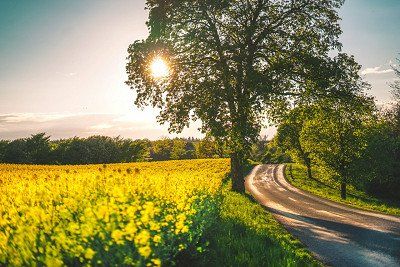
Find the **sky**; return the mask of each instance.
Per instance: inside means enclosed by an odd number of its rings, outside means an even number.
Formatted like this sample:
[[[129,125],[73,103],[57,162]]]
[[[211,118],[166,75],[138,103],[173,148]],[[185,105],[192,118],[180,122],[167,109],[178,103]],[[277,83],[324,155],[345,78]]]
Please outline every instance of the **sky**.
[[[126,79],[125,66],[128,46],[136,40],[146,38],[148,33],[145,24],[147,17],[144,0],[72,0],[68,1],[56,0],[16,0],[0,0],[0,139],[22,138],[38,132],[46,132],[54,139],[78,136],[84,137],[96,134],[134,138],[144,138],[155,139],[167,136],[202,137],[198,130],[200,123],[195,123],[180,135],[168,135],[167,126],[158,125],[156,118],[158,111],[151,108],[137,109],[134,105],[135,94],[123,83]],[[347,0],[340,11],[343,34],[340,38],[343,44],[343,51],[354,55],[356,59],[362,66],[362,75],[372,86],[370,93],[375,96],[378,103],[383,104],[390,101],[389,84],[396,78],[389,65],[397,64],[395,59],[400,57],[400,0]],[[275,130],[269,128],[263,130],[263,134],[271,136]]]

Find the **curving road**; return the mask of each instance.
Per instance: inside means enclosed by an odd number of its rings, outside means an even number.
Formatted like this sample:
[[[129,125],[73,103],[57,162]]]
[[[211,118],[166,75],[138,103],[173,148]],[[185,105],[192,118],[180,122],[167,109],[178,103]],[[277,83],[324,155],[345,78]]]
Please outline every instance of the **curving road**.
[[[285,227],[291,233],[302,241],[316,257],[326,264],[334,266],[400,266],[400,218],[356,209],[320,198],[292,186],[284,179],[284,165],[258,165],[246,179],[246,188],[258,202],[265,206]]]

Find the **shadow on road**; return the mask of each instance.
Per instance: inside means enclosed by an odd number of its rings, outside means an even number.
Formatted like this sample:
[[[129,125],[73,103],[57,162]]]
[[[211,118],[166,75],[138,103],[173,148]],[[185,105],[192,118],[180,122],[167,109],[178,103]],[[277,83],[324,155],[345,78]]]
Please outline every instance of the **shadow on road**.
[[[327,220],[294,214],[289,212],[279,210],[272,208],[266,207],[264,208],[277,216],[280,221],[290,219],[295,222],[286,226],[292,233],[302,240],[309,244],[311,240],[317,249],[313,248],[318,253],[324,254],[328,252],[338,251],[344,253],[348,253],[359,254],[360,257],[367,257],[378,262],[385,263],[384,258],[388,255],[400,264],[400,229],[394,226],[392,230],[395,233],[388,233],[344,223]],[[360,248],[354,251],[354,247]]]

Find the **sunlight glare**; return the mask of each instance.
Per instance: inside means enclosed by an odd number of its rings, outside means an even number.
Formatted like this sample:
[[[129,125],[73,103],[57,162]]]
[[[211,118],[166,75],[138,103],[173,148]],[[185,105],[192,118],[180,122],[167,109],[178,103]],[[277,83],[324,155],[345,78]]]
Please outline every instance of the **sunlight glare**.
[[[152,62],[150,66],[151,73],[154,78],[163,78],[169,75],[169,67],[164,59],[160,57],[156,57]]]

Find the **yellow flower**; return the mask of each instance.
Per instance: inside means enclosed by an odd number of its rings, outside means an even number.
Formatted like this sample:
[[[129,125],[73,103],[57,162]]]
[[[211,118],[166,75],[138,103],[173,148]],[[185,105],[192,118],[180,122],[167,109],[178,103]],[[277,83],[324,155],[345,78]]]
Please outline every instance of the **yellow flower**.
[[[154,242],[157,243],[161,242],[161,237],[159,235],[155,235],[153,239]]]
[[[121,264],[125,262],[134,264],[140,261],[139,257],[146,258],[144,264],[151,266],[161,266],[161,259],[152,259],[154,250],[156,246],[167,254],[177,249],[183,250],[204,233],[200,231],[192,231],[191,224],[203,224],[203,214],[207,215],[214,207],[206,204],[205,200],[214,198],[221,188],[222,180],[229,171],[229,160],[217,160],[174,161],[168,162],[140,163],[118,164],[111,164],[104,168],[99,165],[71,166],[35,166],[0,164],[0,180],[2,185],[0,189],[0,227],[3,231],[0,235],[0,257],[8,258],[11,266],[36,265],[34,254],[41,254],[44,264],[50,266],[63,265],[62,260],[57,258],[61,250],[66,252],[66,257],[76,258],[83,264],[88,261],[103,265],[99,254],[94,249],[86,246],[96,239],[96,245],[101,246],[101,250],[110,251],[115,244],[122,245],[126,250],[135,246],[139,254],[136,258],[126,258]],[[180,244],[179,248],[161,247],[165,244],[176,244]],[[133,170],[128,172],[118,171],[123,169]],[[181,235],[189,231],[190,235]],[[43,234],[49,232],[50,236]]]
[[[118,230],[114,230],[111,235],[111,236],[116,243],[118,244],[122,244],[124,242],[120,239],[122,238],[124,233],[122,231]]]
[[[55,266],[53,267],[63,266],[63,264],[62,260],[61,260],[57,258],[47,258],[45,263],[46,263],[47,266]]]
[[[149,257],[150,253],[151,255],[151,248],[148,246],[144,246],[146,247],[140,247],[138,250],[140,255],[146,258]]]
[[[172,221],[173,220],[173,216],[169,214],[165,217],[166,222],[167,221],[168,223],[168,221]]]
[[[146,230],[142,230],[135,238],[135,243],[141,245],[145,245],[147,244],[150,237],[150,233]]]
[[[151,261],[154,265],[155,266],[159,267],[160,265],[161,267],[161,260],[157,258],[158,259],[152,259]]]
[[[84,257],[87,259],[91,260],[95,254],[96,252],[90,248],[86,249]]]

